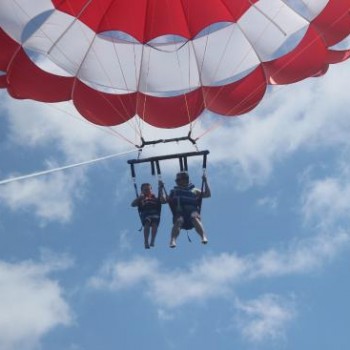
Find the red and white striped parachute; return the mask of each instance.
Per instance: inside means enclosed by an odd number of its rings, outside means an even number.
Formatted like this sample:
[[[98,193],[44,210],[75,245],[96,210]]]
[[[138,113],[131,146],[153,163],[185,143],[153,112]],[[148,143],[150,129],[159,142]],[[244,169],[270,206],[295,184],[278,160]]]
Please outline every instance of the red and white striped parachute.
[[[0,0],[0,87],[6,88],[13,97],[21,99],[26,98],[47,102],[72,100],[78,111],[91,122],[107,126],[121,124],[137,114],[146,122],[158,127],[169,128],[185,125],[197,118],[204,109],[226,116],[233,116],[245,113],[257,106],[262,99],[269,84],[290,84],[312,76],[319,76],[326,72],[329,64],[344,61],[349,55],[349,50],[336,50],[334,46],[344,40],[350,33],[350,0],[51,0]]]

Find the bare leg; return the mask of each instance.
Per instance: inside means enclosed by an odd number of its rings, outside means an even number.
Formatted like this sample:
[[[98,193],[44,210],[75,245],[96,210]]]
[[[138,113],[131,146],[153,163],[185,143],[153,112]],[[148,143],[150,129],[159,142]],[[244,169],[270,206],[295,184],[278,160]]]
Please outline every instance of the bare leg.
[[[207,244],[208,242],[202,223],[197,213],[194,213],[192,217],[192,221],[195,229],[196,231],[200,236],[203,244]]]
[[[170,246],[171,248],[175,248],[176,246],[176,240],[180,232],[182,226],[184,222],[184,221],[183,217],[179,216],[175,221],[171,232],[171,237]]]
[[[150,228],[150,224],[149,221],[146,221],[145,225],[144,223],[144,243],[145,249],[149,249],[150,248],[149,243]]]
[[[158,225],[156,223],[152,223],[151,236],[151,241],[150,246],[153,247],[155,246],[155,242],[157,231]]]

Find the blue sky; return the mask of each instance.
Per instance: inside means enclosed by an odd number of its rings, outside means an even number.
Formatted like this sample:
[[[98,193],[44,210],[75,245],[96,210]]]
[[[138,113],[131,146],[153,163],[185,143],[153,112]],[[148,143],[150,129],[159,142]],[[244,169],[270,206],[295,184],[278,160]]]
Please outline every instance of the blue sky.
[[[347,326],[350,322],[350,235],[349,231],[350,191],[349,172],[350,130],[348,86],[349,62],[331,68],[326,76],[287,87],[279,87],[270,92],[260,106],[246,116],[230,119],[205,115],[194,126],[194,136],[202,134],[211,126],[217,127],[198,140],[199,149],[209,149],[208,177],[213,197],[203,202],[203,220],[210,243],[202,247],[198,236],[192,231],[190,244],[184,231],[179,238],[176,250],[168,248],[171,225],[170,211],[165,206],[155,249],[144,250],[136,210],[130,206],[134,193],[126,160],[137,156],[136,150],[111,131],[90,125],[74,114],[70,104],[46,105],[34,102],[13,100],[1,91],[0,178],[5,179],[86,161],[111,154],[130,153],[92,164],[6,184],[0,186],[0,348],[8,350],[108,350],[117,349],[130,350],[142,347],[157,349],[238,349],[242,350],[283,349],[348,350],[350,338]],[[190,144],[169,144],[146,148],[143,156],[194,150]],[[163,166],[163,179],[168,189],[174,184],[176,165],[170,161]],[[199,185],[201,172],[199,162],[190,161],[191,180]],[[138,184],[145,180],[157,184],[145,166],[138,169]],[[135,132],[129,124],[114,129],[136,142]],[[160,131],[143,125],[145,139],[159,138]],[[188,128],[161,132],[162,137],[186,135]]]

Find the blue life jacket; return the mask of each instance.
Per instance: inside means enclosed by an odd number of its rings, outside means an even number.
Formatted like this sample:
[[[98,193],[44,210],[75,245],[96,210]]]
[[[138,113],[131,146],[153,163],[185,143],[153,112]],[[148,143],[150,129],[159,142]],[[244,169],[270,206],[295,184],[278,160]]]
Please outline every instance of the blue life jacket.
[[[191,215],[195,211],[199,211],[199,199],[194,190],[195,188],[194,184],[190,184],[185,187],[175,186],[171,191],[169,197],[170,197],[172,210],[174,215],[178,216],[180,215],[186,217]]]

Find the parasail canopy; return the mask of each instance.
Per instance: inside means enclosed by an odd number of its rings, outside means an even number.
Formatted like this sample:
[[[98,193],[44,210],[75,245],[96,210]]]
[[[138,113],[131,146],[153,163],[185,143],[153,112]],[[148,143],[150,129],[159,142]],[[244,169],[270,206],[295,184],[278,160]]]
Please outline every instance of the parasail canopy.
[[[186,125],[196,119],[205,109],[226,116],[234,116],[246,113],[256,107],[263,98],[268,85],[291,84],[309,77],[320,76],[327,71],[329,64],[341,62],[349,57],[350,50],[337,50],[333,47],[350,35],[350,0],[106,0],[0,0],[0,87],[7,89],[11,96],[20,99],[27,98],[45,102],[72,101],[79,112],[87,119],[96,124],[108,126],[122,124],[137,114],[146,122],[157,127],[170,128]]]

